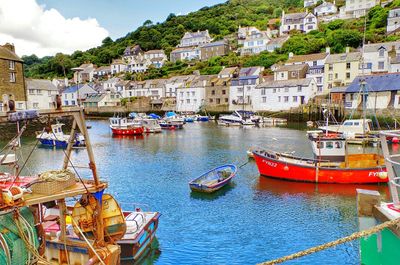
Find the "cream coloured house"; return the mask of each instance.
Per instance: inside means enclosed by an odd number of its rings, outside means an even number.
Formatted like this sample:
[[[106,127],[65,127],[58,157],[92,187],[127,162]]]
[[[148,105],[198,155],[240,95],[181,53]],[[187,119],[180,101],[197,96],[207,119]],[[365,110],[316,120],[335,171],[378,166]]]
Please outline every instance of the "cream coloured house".
[[[361,61],[361,56],[362,56],[360,52],[350,52],[348,47],[346,53],[338,54],[330,54],[325,63],[324,72],[324,92],[328,93],[331,88],[336,87],[341,87],[349,85],[359,74],[360,63]]]
[[[58,93],[58,89],[50,80],[38,79],[26,79],[27,99],[27,109],[49,109],[54,107],[55,98]]]

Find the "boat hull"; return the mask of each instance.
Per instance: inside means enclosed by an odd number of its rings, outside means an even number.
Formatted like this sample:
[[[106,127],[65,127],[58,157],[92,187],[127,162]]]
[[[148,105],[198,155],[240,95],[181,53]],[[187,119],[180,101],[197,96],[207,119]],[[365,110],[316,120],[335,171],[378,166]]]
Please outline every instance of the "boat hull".
[[[138,127],[134,128],[111,128],[113,134],[116,135],[142,135],[144,132],[144,128],[142,127]]]
[[[212,187],[208,187],[204,185],[194,184],[193,183],[189,184],[191,190],[196,192],[211,193],[212,193],[221,189],[225,186],[229,184],[231,181],[231,179],[228,179],[230,180],[220,182],[218,185]]]
[[[68,144],[68,141],[58,140],[42,138],[39,138],[41,145],[50,147],[63,148],[67,148]],[[79,141],[75,141],[73,145],[73,147],[85,146]]]
[[[156,214],[147,225],[143,228],[141,233],[136,240],[123,240],[117,241],[121,248],[121,261],[132,261],[136,262],[146,256],[146,253],[148,253],[155,238],[156,232],[157,231],[160,214]]]
[[[254,152],[254,158],[258,168],[260,175],[291,181],[322,183],[351,184],[364,184],[383,183],[387,183],[388,179],[387,178],[380,178],[381,173],[387,171],[384,167],[352,169],[353,168],[333,168],[321,167],[317,168],[314,164],[309,166],[305,165],[299,165],[282,161]]]
[[[231,181],[235,176],[237,172],[237,167],[234,165],[225,165],[213,169],[204,174],[197,178],[189,182],[189,186],[192,191],[198,192],[211,193],[219,190],[231,182]],[[227,169],[229,170],[229,176],[223,177],[222,178],[220,174]]]

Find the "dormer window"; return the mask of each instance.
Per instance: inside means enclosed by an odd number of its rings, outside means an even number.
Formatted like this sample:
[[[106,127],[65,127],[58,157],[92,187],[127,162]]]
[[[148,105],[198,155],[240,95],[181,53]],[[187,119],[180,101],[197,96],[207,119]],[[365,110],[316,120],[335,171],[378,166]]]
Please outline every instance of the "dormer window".
[[[382,47],[379,51],[379,57],[384,57],[384,53],[385,51]]]

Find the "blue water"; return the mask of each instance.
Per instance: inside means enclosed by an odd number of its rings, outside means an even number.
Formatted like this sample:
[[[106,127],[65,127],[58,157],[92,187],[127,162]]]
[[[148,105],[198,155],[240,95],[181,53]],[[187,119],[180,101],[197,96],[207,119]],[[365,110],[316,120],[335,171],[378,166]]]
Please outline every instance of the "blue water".
[[[88,121],[92,127],[89,131],[94,149],[98,170],[102,179],[109,181],[108,192],[114,195],[124,207],[132,209],[138,203],[147,205],[149,209],[161,212],[161,217],[157,234],[160,254],[146,260],[146,264],[254,264],[283,256],[348,235],[358,230],[356,211],[355,186],[331,185],[319,185],[273,180],[259,176],[256,165],[252,162],[240,169],[232,184],[215,194],[207,195],[192,193],[187,185],[189,181],[214,167],[227,163],[233,163],[240,165],[247,161],[246,150],[252,146],[261,146],[280,151],[296,151],[296,155],[311,155],[311,149],[308,144],[304,131],[279,128],[244,129],[219,127],[212,123],[201,123],[187,124],[183,130],[175,131],[165,131],[159,134],[133,138],[116,138],[111,135],[107,121]],[[286,263],[291,264],[359,264],[358,242],[356,241]],[[61,150],[39,148],[32,156],[27,168],[32,173],[60,167],[63,155]],[[82,150],[75,150],[73,160],[76,165],[83,165],[87,163],[87,154]],[[24,145],[27,149],[32,147],[34,140],[24,139]],[[385,187],[367,187],[385,192]],[[82,171],[82,175],[87,175],[88,171]]]

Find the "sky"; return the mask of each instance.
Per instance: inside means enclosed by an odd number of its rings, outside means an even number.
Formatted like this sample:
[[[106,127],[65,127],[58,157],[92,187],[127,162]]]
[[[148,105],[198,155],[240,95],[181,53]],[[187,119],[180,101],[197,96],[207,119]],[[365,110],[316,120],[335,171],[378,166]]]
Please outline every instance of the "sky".
[[[40,57],[48,55],[53,55],[59,52],[70,54],[76,50],[85,50],[100,45],[102,40],[108,36],[114,40],[123,36],[139,27],[148,19],[154,22],[163,22],[170,13],[183,14],[198,10],[203,7],[225,2],[227,0],[0,0],[0,44],[8,43],[14,43],[18,56],[35,54]]]

